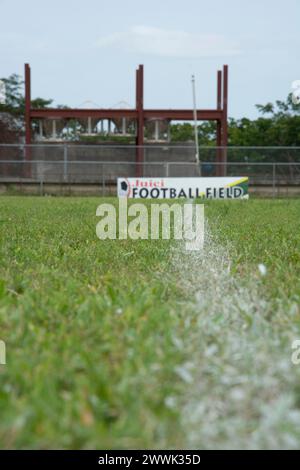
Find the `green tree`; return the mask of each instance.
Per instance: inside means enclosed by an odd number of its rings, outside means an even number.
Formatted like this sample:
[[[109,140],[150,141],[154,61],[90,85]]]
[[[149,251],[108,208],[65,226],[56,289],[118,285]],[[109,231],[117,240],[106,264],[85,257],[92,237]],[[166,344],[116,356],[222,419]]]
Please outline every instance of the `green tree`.
[[[1,78],[5,85],[6,95],[6,100],[5,104],[0,104],[0,111],[5,112],[10,112],[16,114],[22,112],[24,106],[23,87],[24,83],[20,76],[16,74],[12,74],[7,78]]]
[[[23,115],[25,110],[24,83],[23,79],[17,74],[13,74],[8,77],[0,79],[4,82],[6,91],[6,99],[5,104],[0,104],[0,112],[8,112],[15,115]],[[30,101],[33,108],[45,108],[51,105],[53,101],[52,99],[45,99],[38,97]]]

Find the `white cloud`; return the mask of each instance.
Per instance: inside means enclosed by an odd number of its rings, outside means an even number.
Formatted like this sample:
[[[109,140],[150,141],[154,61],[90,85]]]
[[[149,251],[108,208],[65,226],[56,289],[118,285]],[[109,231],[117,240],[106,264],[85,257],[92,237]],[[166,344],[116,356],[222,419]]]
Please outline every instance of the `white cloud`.
[[[169,57],[193,58],[222,56],[235,55],[240,53],[238,44],[234,41],[221,35],[215,34],[205,34],[193,33],[177,30],[167,30],[153,27],[143,26],[136,26],[125,32],[117,32],[101,38],[97,42],[97,46],[102,48],[109,47],[115,47],[132,52]]]

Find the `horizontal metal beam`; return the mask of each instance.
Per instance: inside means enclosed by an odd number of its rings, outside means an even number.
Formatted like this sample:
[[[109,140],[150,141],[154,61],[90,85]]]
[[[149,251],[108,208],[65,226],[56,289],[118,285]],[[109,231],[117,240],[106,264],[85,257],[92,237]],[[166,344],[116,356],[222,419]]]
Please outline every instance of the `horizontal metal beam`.
[[[124,117],[133,119],[137,119],[138,115],[137,110],[133,109],[66,109],[49,108],[45,109],[30,109],[30,118],[49,118],[68,119],[85,118],[89,117],[103,119],[116,119]],[[146,109],[143,113],[145,119],[153,119],[186,120],[193,120],[193,110],[185,109]],[[222,110],[198,110],[197,113],[198,120],[222,120]]]
[[[137,118],[137,111],[133,109],[73,109],[69,108],[69,109],[48,108],[46,109],[31,109],[30,114],[31,118],[85,118],[89,117],[103,119],[115,119],[123,117],[133,118]]]
[[[145,109],[144,112],[144,117],[149,119],[150,118],[160,118],[174,120],[194,120],[193,110],[191,109]],[[200,122],[200,120],[220,120],[222,117],[222,110],[197,110],[197,118]]]

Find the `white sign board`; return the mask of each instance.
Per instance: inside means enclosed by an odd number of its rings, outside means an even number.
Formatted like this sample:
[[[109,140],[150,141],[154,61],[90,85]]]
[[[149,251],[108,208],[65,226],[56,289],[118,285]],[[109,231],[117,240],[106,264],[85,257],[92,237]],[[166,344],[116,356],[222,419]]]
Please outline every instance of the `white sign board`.
[[[130,178],[118,178],[118,196],[131,198],[154,199],[195,198],[224,199],[248,199],[248,177],[188,177],[184,178],[180,177],[168,178],[161,177],[145,178],[132,177]]]

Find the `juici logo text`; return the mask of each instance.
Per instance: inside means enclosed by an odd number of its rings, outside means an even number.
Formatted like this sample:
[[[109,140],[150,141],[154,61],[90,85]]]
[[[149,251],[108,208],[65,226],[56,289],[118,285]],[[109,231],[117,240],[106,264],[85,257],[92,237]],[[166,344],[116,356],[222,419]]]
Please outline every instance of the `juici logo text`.
[[[111,239],[123,240],[129,238],[133,240],[147,240],[168,239],[181,240],[185,241],[185,246],[188,251],[202,250],[204,241],[204,204],[183,203],[176,203],[172,204],[162,203],[154,203],[150,204],[140,203],[128,204],[128,198],[119,196],[118,211],[113,204],[105,203],[99,205],[96,211],[96,215],[102,219],[97,223],[96,232],[98,238],[102,240]]]

